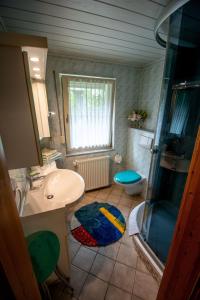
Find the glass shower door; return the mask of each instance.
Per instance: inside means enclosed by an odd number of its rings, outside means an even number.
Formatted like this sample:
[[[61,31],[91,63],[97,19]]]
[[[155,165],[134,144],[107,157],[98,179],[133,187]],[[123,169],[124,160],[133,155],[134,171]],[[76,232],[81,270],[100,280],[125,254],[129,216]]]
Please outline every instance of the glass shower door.
[[[199,103],[200,95],[200,87],[182,87],[182,85],[176,85],[173,90],[171,101],[169,109],[166,113],[166,122],[161,132],[160,138],[158,146],[154,149],[153,160],[153,164],[151,172],[152,177],[150,181],[150,190],[146,204],[144,218],[142,228],[142,236],[163,264],[166,261],[176,222],[186,181],[191,158],[200,121],[200,107]]]
[[[168,255],[169,248],[171,243],[176,222],[187,177],[189,167],[200,122],[200,37],[199,24],[200,20],[199,15],[200,4],[199,1],[190,1],[170,16],[169,23],[169,29],[166,60],[158,123],[153,151],[149,182],[149,186],[142,227],[140,234],[157,256],[161,262],[165,263]]]

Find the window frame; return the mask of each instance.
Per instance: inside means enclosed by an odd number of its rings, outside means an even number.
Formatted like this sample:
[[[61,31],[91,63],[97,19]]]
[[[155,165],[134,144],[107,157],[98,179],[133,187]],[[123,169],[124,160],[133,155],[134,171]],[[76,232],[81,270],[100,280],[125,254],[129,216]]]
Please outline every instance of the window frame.
[[[63,109],[63,114],[64,128],[65,138],[66,152],[67,156],[70,156],[88,154],[102,152],[113,151],[114,149],[114,133],[115,125],[114,127],[115,121],[115,105],[116,83],[116,78],[101,77],[91,76],[80,75],[68,74],[58,74],[60,75],[61,87],[62,91]],[[70,149],[69,144],[70,146],[70,125],[68,119],[69,121],[69,104],[68,91],[69,81],[75,79],[73,78],[88,79],[96,79],[94,80],[104,81],[108,82],[112,84],[112,103],[111,112],[110,133],[111,134],[110,145],[107,147],[93,147],[74,149]]]

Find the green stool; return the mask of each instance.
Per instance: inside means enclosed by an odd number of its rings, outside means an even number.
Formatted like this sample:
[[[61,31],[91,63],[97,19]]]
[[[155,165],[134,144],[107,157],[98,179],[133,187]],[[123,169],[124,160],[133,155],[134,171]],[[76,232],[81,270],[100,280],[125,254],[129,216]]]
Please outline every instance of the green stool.
[[[35,275],[40,286],[44,294],[46,299],[52,299],[47,285],[45,281],[47,280],[50,275],[54,272],[57,276],[66,286],[69,290],[70,295],[73,295],[73,288],[69,285],[69,280],[59,269],[57,265],[60,253],[60,245],[59,240],[55,233],[48,231],[39,231],[30,235],[26,238],[28,245],[28,249],[31,259]]]

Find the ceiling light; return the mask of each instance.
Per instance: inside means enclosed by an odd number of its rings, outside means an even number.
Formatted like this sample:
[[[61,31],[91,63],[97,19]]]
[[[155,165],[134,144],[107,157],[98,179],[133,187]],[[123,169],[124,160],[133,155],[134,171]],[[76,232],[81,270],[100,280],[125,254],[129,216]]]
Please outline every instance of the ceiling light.
[[[38,74],[33,75],[37,78],[41,78],[41,76],[42,75]]]
[[[33,62],[38,62],[39,60],[39,58],[37,57],[32,57],[29,59]]]
[[[40,71],[40,68],[36,67],[35,68],[34,66],[33,71]]]

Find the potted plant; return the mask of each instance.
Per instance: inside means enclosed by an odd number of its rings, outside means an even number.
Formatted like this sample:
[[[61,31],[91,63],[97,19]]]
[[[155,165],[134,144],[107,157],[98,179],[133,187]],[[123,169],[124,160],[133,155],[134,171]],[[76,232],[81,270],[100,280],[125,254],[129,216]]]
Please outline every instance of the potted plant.
[[[135,110],[131,112],[128,117],[128,120],[130,124],[130,127],[137,128],[142,128],[144,124],[145,119],[147,118],[147,114],[146,111],[142,110]]]

